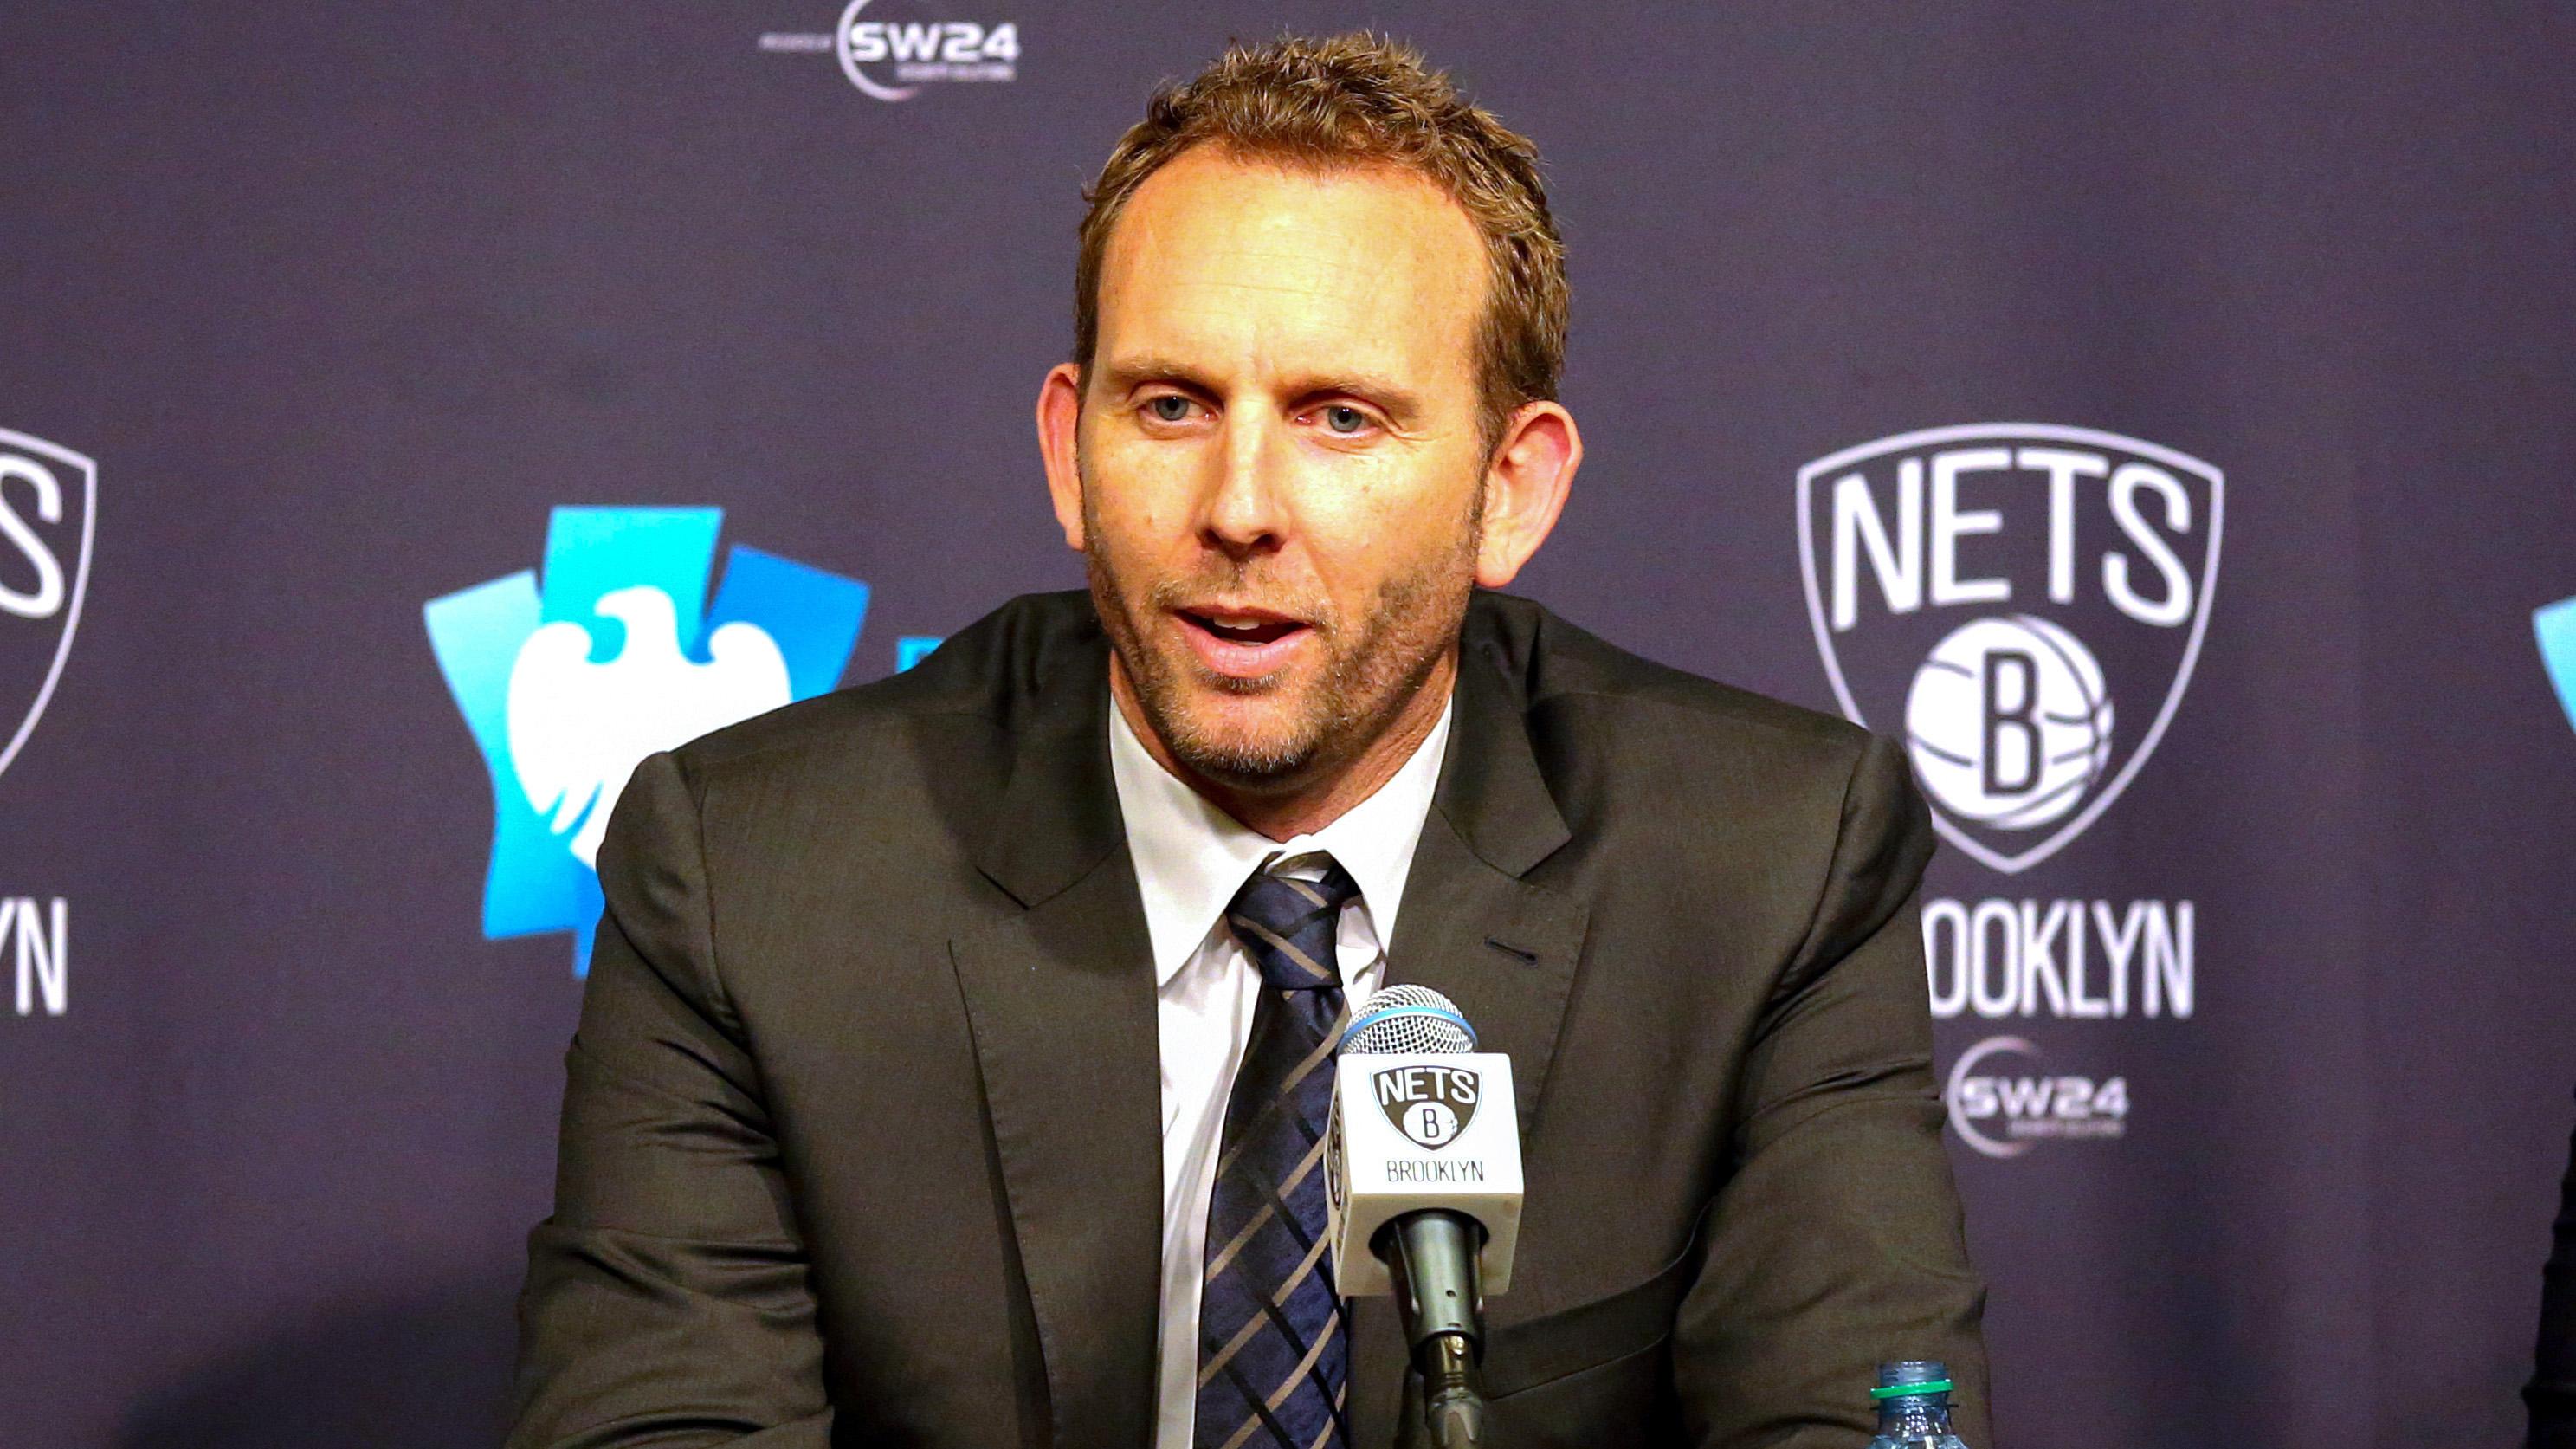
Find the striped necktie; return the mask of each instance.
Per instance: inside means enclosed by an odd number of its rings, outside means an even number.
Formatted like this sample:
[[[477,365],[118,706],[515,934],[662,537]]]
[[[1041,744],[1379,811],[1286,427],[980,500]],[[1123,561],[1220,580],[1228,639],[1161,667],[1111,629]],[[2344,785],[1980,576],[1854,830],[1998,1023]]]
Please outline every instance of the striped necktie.
[[[1194,1449],[1339,1449],[1348,1442],[1343,1416],[1347,1368],[1347,1332],[1326,1245],[1327,1213],[1324,1143],[1332,1096],[1331,1064],[1345,1003],[1335,947],[1339,913],[1359,889],[1339,864],[1328,864],[1322,879],[1310,882],[1267,870],[1254,874],[1229,905],[1226,922],[1264,979],[1249,1043],[1229,1098],[1207,1226]]]

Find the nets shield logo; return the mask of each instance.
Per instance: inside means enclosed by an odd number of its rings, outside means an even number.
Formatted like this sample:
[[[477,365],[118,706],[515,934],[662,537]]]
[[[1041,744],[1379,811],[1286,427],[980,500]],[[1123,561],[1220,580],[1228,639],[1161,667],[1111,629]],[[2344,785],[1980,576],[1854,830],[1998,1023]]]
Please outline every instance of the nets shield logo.
[[[5,771],[18,756],[50,702],[68,659],[85,595],[94,536],[97,466],[89,457],[32,436],[0,428],[0,771]]]
[[[721,586],[707,598],[722,510],[566,507],[553,510],[542,572],[522,571],[429,602],[423,611],[434,654],[490,771],[496,827],[484,894],[483,926],[490,940],[565,929],[575,934],[574,974],[585,974],[601,903],[594,862],[610,812],[636,765],[647,755],[837,685],[857,643],[869,599],[867,584],[738,544],[729,550]]]
[[[1479,1073],[1473,1069],[1414,1065],[1379,1070],[1372,1078],[1378,1103],[1390,1122],[1409,1139],[1423,1148],[1436,1151],[1452,1142],[1470,1124],[1477,1108],[1480,1085]]]
[[[1798,536],[1808,609],[1822,658],[1842,711],[1855,722],[1902,734],[1942,835],[1977,861],[2014,874],[2053,856],[2103,814],[2137,775],[2170,724],[2189,682],[2207,623],[2219,560],[2225,482],[2218,468],[2166,447],[2094,429],[2004,422],[1940,428],[1881,438],[1811,462],[1797,472]]]

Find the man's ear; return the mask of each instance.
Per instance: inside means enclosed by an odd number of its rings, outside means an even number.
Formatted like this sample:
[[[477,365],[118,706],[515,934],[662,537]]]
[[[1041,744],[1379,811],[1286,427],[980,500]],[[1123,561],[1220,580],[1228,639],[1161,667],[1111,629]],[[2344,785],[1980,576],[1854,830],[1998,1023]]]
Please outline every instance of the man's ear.
[[[1555,401],[1532,401],[1514,410],[1487,469],[1476,582],[1485,588],[1500,588],[1509,584],[1550,533],[1564,505],[1584,453],[1579,432],[1569,412]]]
[[[1070,549],[1084,550],[1082,485],[1078,464],[1078,429],[1081,407],[1081,371],[1074,363],[1057,364],[1046,374],[1037,403],[1035,417],[1040,447],[1053,507]]]

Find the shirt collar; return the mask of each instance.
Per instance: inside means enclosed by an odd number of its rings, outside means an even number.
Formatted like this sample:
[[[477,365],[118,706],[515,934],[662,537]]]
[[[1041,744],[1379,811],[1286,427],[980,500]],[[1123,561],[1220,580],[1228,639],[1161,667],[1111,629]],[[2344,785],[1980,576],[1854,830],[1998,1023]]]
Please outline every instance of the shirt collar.
[[[1446,700],[1432,729],[1398,771],[1367,799],[1317,831],[1278,843],[1232,819],[1153,759],[1112,699],[1109,703],[1112,772],[1146,917],[1158,988],[1169,983],[1205,940],[1246,878],[1266,861],[1320,851],[1329,853],[1357,883],[1380,945],[1392,940],[1395,917],[1445,756],[1454,703]]]

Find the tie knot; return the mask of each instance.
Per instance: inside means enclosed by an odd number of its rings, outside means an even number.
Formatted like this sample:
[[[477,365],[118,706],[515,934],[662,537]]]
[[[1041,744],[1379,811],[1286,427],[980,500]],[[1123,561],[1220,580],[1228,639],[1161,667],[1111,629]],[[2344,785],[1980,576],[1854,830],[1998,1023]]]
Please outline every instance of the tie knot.
[[[1335,943],[1341,908],[1359,893],[1356,882],[1336,863],[1328,862],[1322,879],[1308,881],[1267,869],[1253,874],[1231,900],[1226,921],[1269,986],[1284,990],[1312,990],[1342,986]]]

